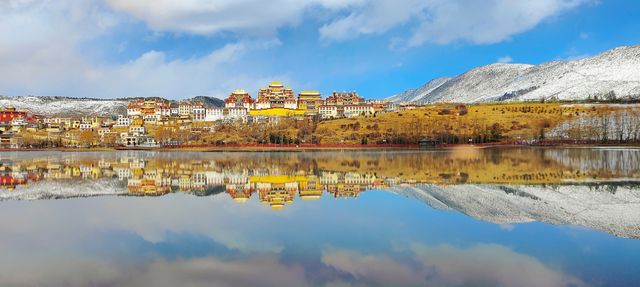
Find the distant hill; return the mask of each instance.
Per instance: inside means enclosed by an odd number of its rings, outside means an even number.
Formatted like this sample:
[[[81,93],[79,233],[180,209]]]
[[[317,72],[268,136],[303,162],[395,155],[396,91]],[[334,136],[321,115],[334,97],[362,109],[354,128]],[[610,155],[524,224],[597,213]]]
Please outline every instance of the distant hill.
[[[440,78],[429,81],[421,87],[403,92],[392,96],[387,99],[396,102],[431,103],[442,102],[458,102],[462,103],[489,102],[535,100],[556,98],[560,100],[585,100],[591,98],[623,98],[640,99],[640,46],[627,46],[613,49],[593,57],[569,61],[556,61],[538,65],[497,63],[476,68],[453,78]]]
[[[12,106],[18,109],[23,109],[27,110],[31,113],[44,116],[109,116],[115,114],[125,114],[128,102],[137,98],[100,99],[94,98],[81,98],[50,96],[0,96],[0,107],[5,107]],[[202,103],[209,107],[224,107],[224,101],[217,98],[202,96],[172,102],[179,102]],[[160,99],[158,98],[147,98],[150,99]]]
[[[185,100],[194,103],[203,103],[205,106],[210,107],[224,107],[225,104],[224,101],[218,98],[205,96],[198,96],[193,98]]]

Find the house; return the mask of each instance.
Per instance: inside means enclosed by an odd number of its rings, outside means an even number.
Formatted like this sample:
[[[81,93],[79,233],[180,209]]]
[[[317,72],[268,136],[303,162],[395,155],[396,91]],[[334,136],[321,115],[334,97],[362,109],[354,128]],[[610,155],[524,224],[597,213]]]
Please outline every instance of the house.
[[[205,121],[206,115],[206,110],[203,106],[199,105],[198,106],[194,106],[192,110],[192,118],[194,122],[200,122]]]
[[[58,125],[61,129],[67,128],[67,127],[71,126],[71,122],[72,122],[71,118],[46,118],[42,121],[46,124],[50,124],[48,125],[54,124]]]
[[[141,135],[145,134],[146,131],[144,126],[137,125],[133,125],[129,127],[129,133],[135,135]]]
[[[128,133],[121,133],[120,136],[118,143],[122,145],[130,147],[133,146],[139,146],[142,141],[142,137],[138,135],[132,135]]]
[[[23,119],[27,117],[27,113],[24,111],[19,111],[15,109],[17,108],[11,107],[6,107],[8,108],[1,109],[0,112],[0,122],[4,123],[8,123],[18,118],[23,118]]]
[[[149,115],[143,115],[142,118],[145,123],[155,124],[162,116],[158,114],[151,114]]]
[[[173,103],[170,106],[170,115],[173,116],[178,116],[179,114],[179,108],[177,104]]]
[[[324,102],[321,97],[321,93],[318,91],[301,91],[298,96],[298,108],[305,110],[307,115],[314,115],[318,114],[319,107],[324,104]]]
[[[116,124],[113,126],[120,127],[127,127],[131,125],[131,119],[128,117],[122,116],[124,115],[119,115],[117,119],[116,120]]]
[[[210,122],[221,120],[224,118],[224,109],[222,108],[207,108],[205,111],[205,121]]]
[[[239,119],[246,120],[248,114],[247,109],[243,108],[229,108],[228,111],[228,118],[231,119]]]
[[[178,114],[182,116],[185,115],[191,115],[193,108],[193,104],[183,103],[178,105]]]
[[[163,100],[150,100],[139,99],[130,102],[127,109],[127,116],[131,117],[142,116],[142,117],[149,116],[153,116],[157,119],[161,116],[168,116],[171,111],[170,105],[167,101]]]
[[[358,105],[364,103],[364,99],[357,94],[357,92],[336,92],[334,91],[331,96],[330,96],[325,100],[325,104],[328,105],[344,106],[345,105]]]
[[[333,105],[331,106],[320,106],[318,110],[319,115],[324,119],[332,118],[336,118],[339,117],[338,108],[337,106]]]
[[[375,112],[373,105],[367,104],[363,104],[361,105],[345,105],[343,108],[343,113],[345,117],[355,117],[363,115],[373,115]]]

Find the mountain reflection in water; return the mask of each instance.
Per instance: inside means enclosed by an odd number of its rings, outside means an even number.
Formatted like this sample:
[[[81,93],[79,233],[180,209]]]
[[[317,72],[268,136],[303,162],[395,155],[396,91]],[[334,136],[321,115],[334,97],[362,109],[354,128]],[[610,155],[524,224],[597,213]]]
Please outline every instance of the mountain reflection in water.
[[[485,286],[554,286],[627,285],[638,280],[639,259],[629,256],[640,251],[640,149],[610,148],[489,148],[412,151],[261,152],[257,153],[223,152],[22,152],[0,153],[0,217],[0,250],[1,286],[99,286],[443,286],[462,285]]]

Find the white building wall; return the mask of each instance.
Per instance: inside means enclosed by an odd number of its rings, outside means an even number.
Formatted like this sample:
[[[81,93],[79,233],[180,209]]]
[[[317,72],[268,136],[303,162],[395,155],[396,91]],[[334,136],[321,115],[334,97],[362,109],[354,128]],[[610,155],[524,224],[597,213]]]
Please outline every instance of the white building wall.
[[[224,116],[224,109],[220,108],[207,108],[205,114],[205,121],[211,122],[214,121],[222,120]]]
[[[286,109],[297,109],[297,103],[295,102],[285,102],[284,107]]]

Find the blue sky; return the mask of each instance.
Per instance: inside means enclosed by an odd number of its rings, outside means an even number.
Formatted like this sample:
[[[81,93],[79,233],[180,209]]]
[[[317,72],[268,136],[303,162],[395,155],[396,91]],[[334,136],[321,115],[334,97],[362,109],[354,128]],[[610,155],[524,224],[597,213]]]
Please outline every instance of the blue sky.
[[[464,0],[299,0],[260,1],[256,0],[164,0],[160,1],[92,0],[10,0],[0,3],[0,95],[49,95],[101,97],[158,96],[176,99],[202,95],[224,97],[233,89],[245,88],[255,95],[256,89],[273,80],[283,81],[295,90],[316,89],[326,94],[334,90],[355,90],[367,98],[383,98],[404,90],[416,87],[433,78],[457,75],[475,67],[500,61],[532,64],[585,57],[622,45],[636,45],[640,39],[639,1],[551,0],[527,1],[495,0],[482,1]]]

